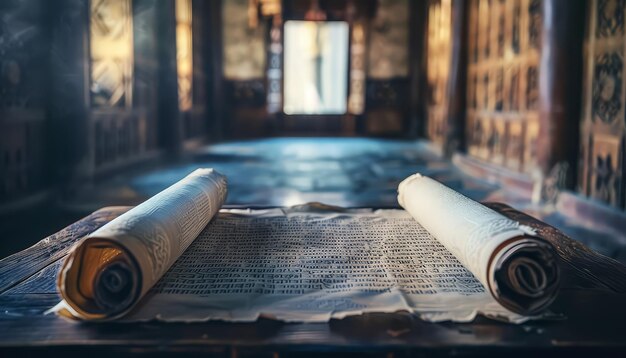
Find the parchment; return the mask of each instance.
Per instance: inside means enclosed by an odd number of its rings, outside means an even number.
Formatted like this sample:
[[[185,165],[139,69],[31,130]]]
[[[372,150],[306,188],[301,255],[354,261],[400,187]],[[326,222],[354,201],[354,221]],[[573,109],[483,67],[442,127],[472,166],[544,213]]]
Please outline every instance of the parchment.
[[[185,178],[107,224],[81,241],[67,257],[58,276],[58,288],[63,300],[57,309],[63,315],[81,319],[98,320],[112,319],[125,315],[163,275],[193,241],[217,212],[225,200],[227,189],[226,178],[212,169],[198,169]]]
[[[429,321],[470,321],[478,314],[514,322],[522,322],[543,309],[553,298],[559,278],[551,246],[535,236],[534,232],[428,178],[416,175],[405,180],[399,187],[399,202],[407,210],[346,210],[338,213],[306,208],[259,210],[222,210],[216,215],[226,196],[226,179],[215,171],[203,169],[196,172],[106,225],[79,243],[64,262],[58,277],[58,288],[64,300],[55,310],[63,316],[87,320],[147,321],[154,320],[191,322],[208,320],[251,321],[263,316],[284,321],[317,322],[368,312],[412,312]]]
[[[404,210],[389,210],[339,213],[322,213],[274,209],[270,210],[222,210],[158,283],[154,286],[135,310],[121,320],[136,321],[152,320],[193,322],[211,320],[246,322],[266,317],[284,321],[317,322],[368,312],[413,311],[428,321],[471,321],[478,313],[518,323],[526,319],[505,309],[493,299],[480,282],[442,245]]]
[[[507,218],[487,207],[468,198],[430,178],[415,174],[402,182],[399,186],[398,202],[404,208],[457,258],[490,292],[495,299],[506,308],[523,315],[534,315],[546,308],[555,298],[558,288],[559,278],[556,254],[552,245],[538,237],[532,229]]]

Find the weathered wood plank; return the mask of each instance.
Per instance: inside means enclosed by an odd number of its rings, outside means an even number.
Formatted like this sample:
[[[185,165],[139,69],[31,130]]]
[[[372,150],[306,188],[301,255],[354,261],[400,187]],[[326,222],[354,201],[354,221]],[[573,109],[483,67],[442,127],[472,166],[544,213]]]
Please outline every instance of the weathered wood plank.
[[[496,203],[487,203],[486,205],[515,220],[519,221],[536,229],[540,235],[550,241],[556,248],[558,253],[562,260],[563,280],[562,287],[567,288],[577,287],[582,288],[603,288],[622,293],[626,292],[626,267],[614,260],[600,254],[573,240],[555,228],[516,210],[504,204]],[[131,207],[110,207],[101,209],[57,233],[46,238],[29,248],[6,258],[0,261],[0,295],[63,258],[74,243],[116,217],[129,210]],[[329,211],[345,211],[346,209],[328,206],[310,205],[306,210]],[[35,282],[36,276],[28,282],[30,288],[41,288],[47,283],[43,282]],[[46,275],[42,273],[38,280],[42,281]],[[21,288],[17,292],[27,292]],[[48,289],[41,293],[50,293]]]
[[[87,217],[44,239],[27,249],[0,260],[0,295],[2,293],[58,260],[64,257],[75,242],[97,229],[129,209],[129,207],[111,207],[100,209]]]
[[[535,229],[539,235],[552,243],[562,261],[562,272],[563,280],[562,287],[578,287],[582,288],[595,287],[602,287],[620,293],[626,293],[626,267],[619,262],[593,251],[581,243],[570,238],[559,230],[515,209],[507,205],[498,203],[486,203],[489,207],[514,220],[518,221]]]
[[[269,355],[298,352],[368,352],[385,355],[390,352],[430,355],[455,354],[496,354],[520,350],[551,354],[555,352],[579,354],[599,349],[612,354],[626,349],[623,334],[626,330],[626,268],[617,262],[601,255],[572,240],[556,229],[502,204],[487,204],[505,215],[537,229],[541,235],[554,244],[563,262],[564,285],[551,309],[558,319],[532,322],[521,325],[510,325],[480,318],[469,324],[439,323],[426,323],[407,313],[361,315],[319,324],[290,324],[268,320],[242,324],[214,322],[192,324],[151,322],[127,324],[111,323],[99,324],[71,322],[53,315],[42,314],[59,301],[53,282],[61,259],[76,241],[129,209],[121,207],[103,209],[29,248],[0,262],[0,350],[16,354],[49,355],[49,348],[63,355],[73,352],[82,356],[86,354],[117,355],[131,352],[156,353],[188,353],[207,355],[230,356],[245,352]],[[318,211],[342,210],[338,208],[313,206]]]
[[[470,324],[441,323],[437,324],[422,321],[408,313],[384,314],[369,314],[314,324],[292,324],[263,319],[253,323],[235,323],[213,322],[191,324],[154,322],[125,324],[113,323],[94,324],[71,322],[53,315],[43,316],[41,312],[58,301],[57,295],[0,295],[0,306],[4,307],[0,315],[0,348],[36,346],[87,346],[103,348],[118,346],[158,346],[164,349],[226,346],[265,349],[288,349],[318,346],[327,349],[377,350],[414,349],[423,351],[436,350],[456,350],[460,353],[477,348],[490,349],[514,348],[541,349],[552,349],[556,347],[626,347],[623,335],[626,330],[626,309],[623,304],[626,295],[608,294],[604,291],[593,291],[572,290],[559,295],[553,308],[556,312],[566,312],[566,320],[528,322],[522,325],[510,325],[480,318]]]

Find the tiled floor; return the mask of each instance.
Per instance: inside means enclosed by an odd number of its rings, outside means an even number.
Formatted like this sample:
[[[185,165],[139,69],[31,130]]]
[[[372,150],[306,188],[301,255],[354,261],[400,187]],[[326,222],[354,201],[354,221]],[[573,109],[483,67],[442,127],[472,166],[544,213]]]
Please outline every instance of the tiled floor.
[[[140,169],[110,178],[82,191],[62,205],[60,209],[66,219],[83,216],[103,206],[116,205],[134,205],[157,193],[199,167],[212,167],[226,175],[229,181],[229,192],[226,204],[250,207],[269,206],[288,206],[311,202],[348,207],[373,207],[380,208],[397,207],[396,194],[398,183],[407,176],[417,172],[430,176],[476,200],[485,201],[504,201],[558,227],[574,238],[605,254],[626,262],[626,236],[597,231],[592,227],[584,227],[548,207],[534,206],[527,200],[495,185],[467,175],[429,150],[425,142],[353,138],[276,138],[209,145],[194,153],[184,160],[173,164],[165,164],[149,169]],[[20,243],[32,244],[41,237],[24,237]]]

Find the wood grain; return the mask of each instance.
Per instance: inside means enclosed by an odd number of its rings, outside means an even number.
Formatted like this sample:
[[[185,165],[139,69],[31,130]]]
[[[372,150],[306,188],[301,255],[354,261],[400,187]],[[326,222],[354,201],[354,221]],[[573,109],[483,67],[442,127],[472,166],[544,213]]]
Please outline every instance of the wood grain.
[[[263,319],[253,323],[206,322],[193,324],[152,322],[127,324],[113,323],[98,324],[73,322],[43,313],[59,301],[53,282],[58,265],[73,243],[130,208],[120,207],[102,209],[28,249],[0,261],[0,356],[20,355],[37,356],[62,354],[67,357],[80,356],[178,355],[197,356],[261,356],[276,357],[300,354],[315,356],[320,354],[381,356],[512,355],[543,355],[566,354],[574,356],[593,353],[618,354],[626,349],[623,337],[626,325],[626,267],[591,250],[569,238],[554,228],[502,204],[486,204],[507,216],[537,229],[541,235],[554,244],[562,260],[563,284],[558,297],[550,309],[554,314],[551,319],[530,322],[520,325],[511,325],[481,318],[467,324],[425,322],[408,313],[370,314],[315,324],[292,324]],[[342,209],[326,206],[312,206],[317,211],[336,211]]]
[[[61,231],[42,240],[33,246],[27,249],[10,256],[4,259],[0,260],[0,294],[3,293],[54,262],[63,258],[74,243],[118,216],[130,209],[130,207],[109,207],[97,211],[85,218],[69,226]]]

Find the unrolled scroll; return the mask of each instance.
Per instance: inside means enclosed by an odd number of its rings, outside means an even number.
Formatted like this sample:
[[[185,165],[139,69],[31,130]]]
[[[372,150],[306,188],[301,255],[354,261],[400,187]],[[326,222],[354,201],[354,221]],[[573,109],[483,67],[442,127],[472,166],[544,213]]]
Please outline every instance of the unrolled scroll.
[[[195,239],[220,208],[226,198],[227,186],[225,177],[212,169],[198,169],[185,178],[109,223],[82,240],[67,257],[58,277],[58,288],[63,300],[60,312],[65,315],[82,319],[97,320],[113,319],[125,315],[160,278]]]
[[[535,235],[534,231],[470,199],[430,178],[416,174],[402,181],[399,187],[398,201],[403,208],[450,251],[485,287],[502,306],[516,313],[524,315],[533,315],[546,308],[556,296],[559,279],[559,275],[555,252],[551,244]]]

